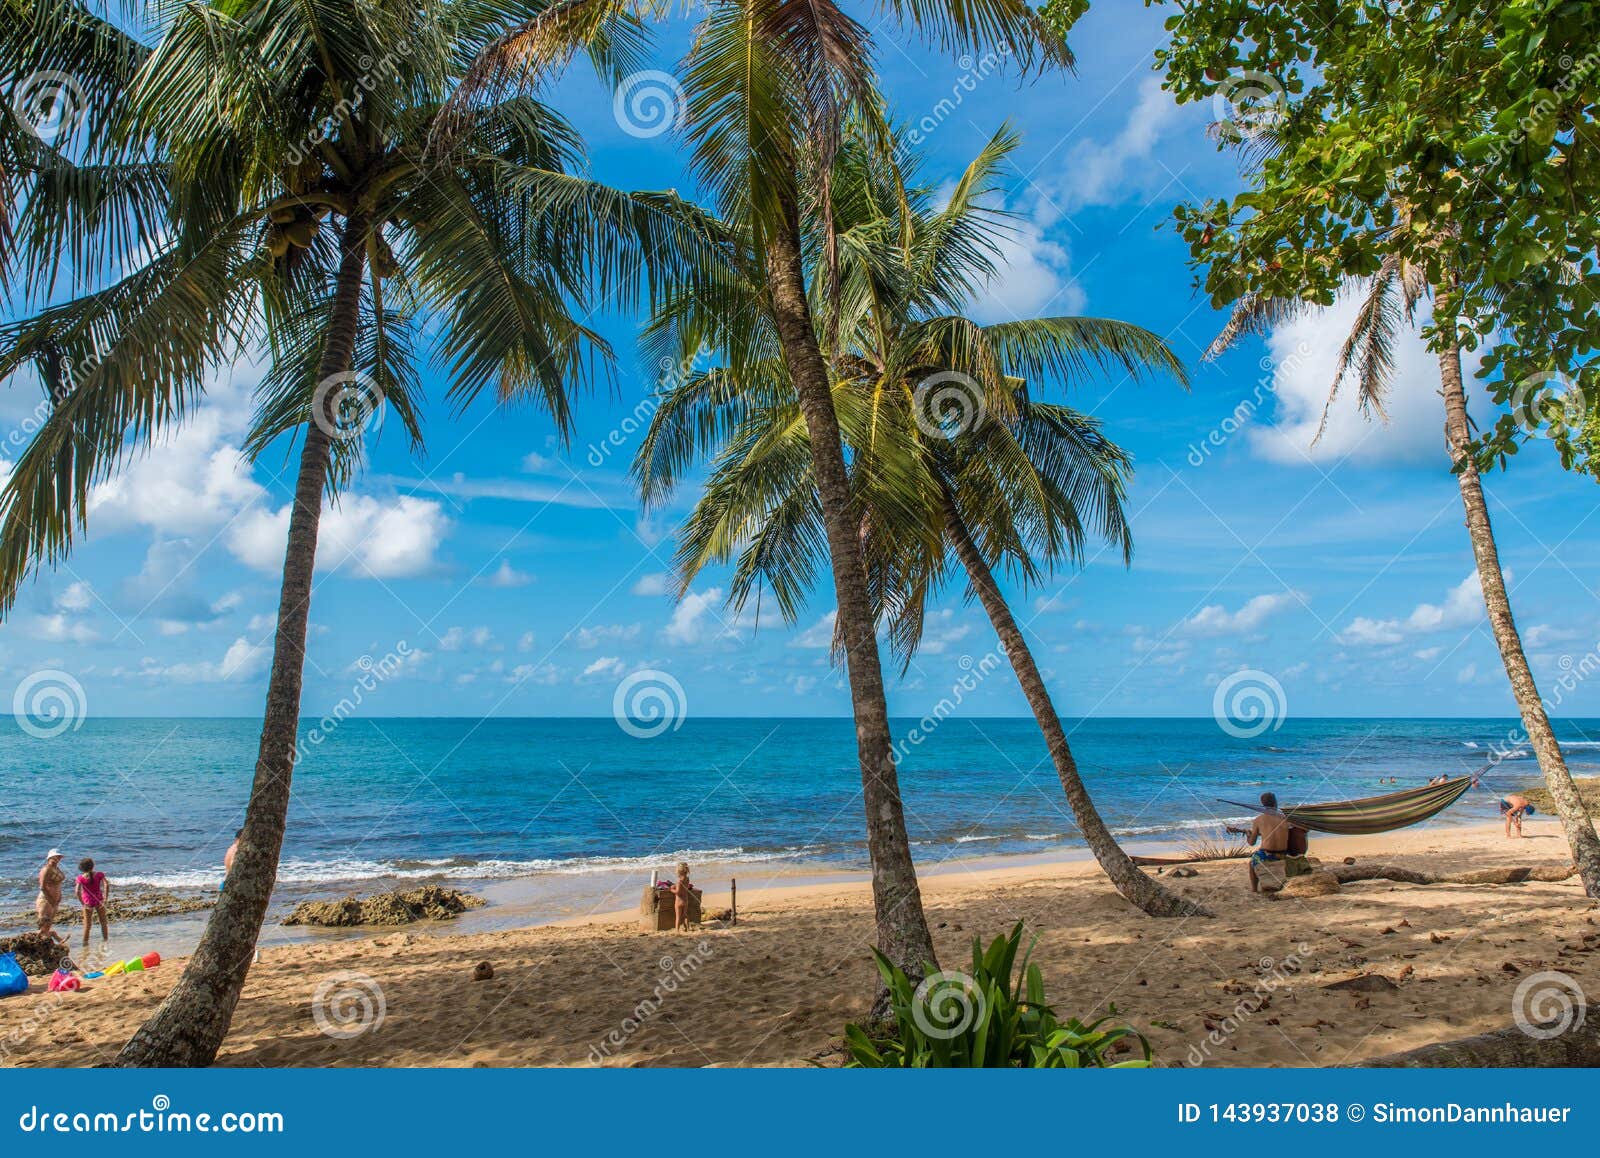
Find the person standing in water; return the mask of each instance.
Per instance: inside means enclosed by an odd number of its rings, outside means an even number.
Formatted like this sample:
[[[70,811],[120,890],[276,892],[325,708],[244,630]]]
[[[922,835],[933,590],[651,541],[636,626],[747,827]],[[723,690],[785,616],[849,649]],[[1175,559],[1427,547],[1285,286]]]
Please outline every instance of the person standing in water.
[[[106,874],[95,869],[95,863],[92,858],[85,858],[79,863],[80,875],[76,878],[75,887],[77,897],[83,907],[83,947],[87,952],[93,921],[97,915],[101,927],[103,945],[109,941],[109,930],[106,906],[109,900],[110,884]]]
[[[54,931],[54,926],[62,901],[62,890],[67,875],[60,867],[62,852],[53,848],[48,852],[46,860],[38,875],[39,892],[35,904],[39,932],[64,943],[64,939]]]

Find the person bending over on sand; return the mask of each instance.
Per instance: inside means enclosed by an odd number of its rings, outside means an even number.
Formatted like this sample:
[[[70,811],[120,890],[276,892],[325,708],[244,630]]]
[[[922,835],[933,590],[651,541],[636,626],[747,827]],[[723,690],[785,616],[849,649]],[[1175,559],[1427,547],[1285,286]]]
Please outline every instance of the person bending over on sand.
[[[692,890],[689,865],[685,862],[680,862],[677,867],[677,881],[670,886],[675,899],[675,931],[688,931]]]
[[[64,938],[54,931],[54,925],[63,898],[62,892],[66,874],[59,866],[63,854],[57,849],[51,849],[38,875],[39,892],[35,905],[39,932],[65,944]]]
[[[1279,809],[1275,794],[1269,791],[1261,794],[1260,800],[1263,811],[1255,817],[1248,829],[1231,828],[1227,830],[1245,836],[1248,844],[1255,845],[1259,839],[1261,847],[1252,853],[1248,863],[1248,872],[1252,892],[1259,893],[1260,889],[1256,866],[1261,863],[1280,860],[1289,849],[1290,824],[1284,813]]]
[[[101,927],[103,945],[109,941],[109,929],[106,908],[110,893],[110,882],[104,873],[95,870],[95,863],[90,857],[80,861],[80,875],[76,878],[75,889],[77,897],[83,907],[83,945],[86,952],[88,948],[93,920],[97,915]]]
[[[1505,836],[1511,839],[1514,826],[1517,838],[1523,838],[1522,823],[1524,816],[1533,814],[1535,810],[1526,796],[1519,793],[1511,793],[1501,799],[1499,803],[1500,810],[1505,818]]]

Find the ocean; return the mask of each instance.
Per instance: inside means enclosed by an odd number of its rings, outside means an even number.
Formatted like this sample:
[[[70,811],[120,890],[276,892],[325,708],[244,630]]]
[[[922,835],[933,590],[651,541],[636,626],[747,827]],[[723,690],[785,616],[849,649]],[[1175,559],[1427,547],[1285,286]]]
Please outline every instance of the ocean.
[[[651,738],[630,736],[611,719],[440,719],[349,719],[319,743],[303,743],[280,876],[282,896],[331,895],[432,879],[474,885],[516,879],[572,896],[575,877],[598,873],[632,880],[681,859],[733,866],[778,862],[852,871],[866,865],[853,729],[847,719],[690,719]],[[88,854],[123,887],[207,891],[217,886],[223,852],[242,821],[260,726],[254,719],[86,719],[74,730],[41,739],[9,724],[0,733],[0,907],[27,909],[44,851],[59,845],[71,866]],[[1113,830],[1134,844],[1173,843],[1244,815],[1218,798],[1249,801],[1270,787],[1287,803],[1367,796],[1482,767],[1496,748],[1510,752],[1486,783],[1433,824],[1495,819],[1495,796],[1538,775],[1510,719],[1292,719],[1253,738],[1230,736],[1211,719],[1092,719],[1073,724],[1072,743],[1088,787]],[[920,744],[903,742],[916,722],[896,721],[902,749],[902,789],[915,854],[925,867],[957,857],[1058,853],[1081,845],[1042,741],[1031,719],[951,719]],[[1576,773],[1600,773],[1600,720],[1567,720],[1556,726]]]

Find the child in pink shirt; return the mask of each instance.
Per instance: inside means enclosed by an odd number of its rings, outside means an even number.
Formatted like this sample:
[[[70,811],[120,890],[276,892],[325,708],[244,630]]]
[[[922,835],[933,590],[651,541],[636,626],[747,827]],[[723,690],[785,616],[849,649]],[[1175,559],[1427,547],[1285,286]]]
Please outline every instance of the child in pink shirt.
[[[75,889],[77,897],[83,907],[83,941],[84,951],[88,949],[93,919],[97,914],[101,928],[103,944],[110,940],[106,908],[110,892],[110,883],[105,874],[95,870],[94,859],[86,858],[79,863],[80,873],[76,878]]]

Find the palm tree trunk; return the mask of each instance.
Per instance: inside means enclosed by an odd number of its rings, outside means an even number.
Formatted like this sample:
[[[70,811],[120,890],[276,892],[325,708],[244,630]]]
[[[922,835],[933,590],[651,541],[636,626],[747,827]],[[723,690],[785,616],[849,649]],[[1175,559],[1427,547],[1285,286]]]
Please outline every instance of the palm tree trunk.
[[[273,890],[285,830],[297,738],[308,618],[321,509],[331,458],[331,438],[323,423],[306,423],[285,555],[274,654],[256,768],[243,830],[232,868],[200,942],[179,981],[153,1016],[139,1029],[116,1058],[119,1066],[203,1066],[211,1064],[225,1037],[251,963]],[[319,381],[351,369],[356,339],[367,233],[365,219],[347,218],[341,241],[342,256],[326,342],[318,370]]]
[[[1211,916],[1211,912],[1165,889],[1137,867],[1118,844],[1098,812],[1081,779],[1061,722],[1030,650],[989,567],[968,530],[949,491],[942,495],[946,532],[999,639],[1043,735],[1076,824],[1101,867],[1121,895],[1149,915],[1157,917]]]
[[[837,620],[844,645],[857,734],[879,951],[915,979],[937,965],[924,913],[900,796],[874,619],[836,414],[834,410],[828,372],[816,336],[806,296],[797,213],[790,204],[783,229],[775,231],[768,243],[766,263],[773,312],[785,360],[807,427],[814,470],[825,520],[838,611]]]
[[[1490,623],[1519,709],[1523,725],[1564,828],[1587,895],[1600,898],[1600,839],[1582,802],[1559,747],[1528,664],[1510,606],[1479,473],[1470,451],[1471,436],[1466,406],[1459,347],[1453,345],[1439,354],[1442,389],[1445,405],[1445,434],[1465,510],[1465,517]]]

